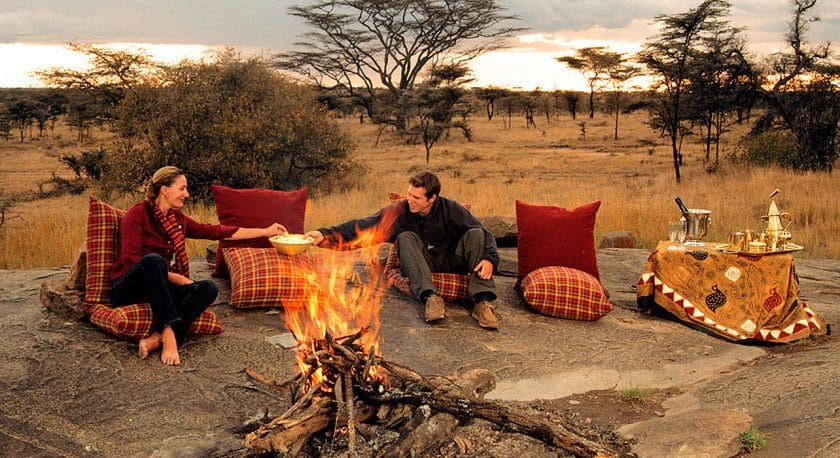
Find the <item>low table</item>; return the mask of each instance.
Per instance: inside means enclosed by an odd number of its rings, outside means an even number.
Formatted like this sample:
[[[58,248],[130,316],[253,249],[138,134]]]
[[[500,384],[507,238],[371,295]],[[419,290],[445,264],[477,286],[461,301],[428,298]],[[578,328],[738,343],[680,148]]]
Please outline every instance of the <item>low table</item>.
[[[701,246],[689,246],[676,242],[662,241],[649,257],[637,286],[637,299],[640,309],[651,312],[663,309],[682,321],[693,324],[733,341],[753,340],[771,342],[789,342],[813,335],[822,335],[827,333],[827,323],[803,302],[799,300],[799,286],[794,266],[794,258],[788,253],[753,255],[726,253],[715,248],[722,244],[708,242]]]

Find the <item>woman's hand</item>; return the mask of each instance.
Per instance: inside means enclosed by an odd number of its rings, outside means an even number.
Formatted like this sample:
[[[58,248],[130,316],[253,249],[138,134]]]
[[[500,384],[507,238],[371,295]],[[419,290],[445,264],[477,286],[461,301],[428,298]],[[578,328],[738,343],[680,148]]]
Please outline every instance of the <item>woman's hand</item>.
[[[288,233],[287,229],[280,223],[275,223],[265,228],[240,228],[231,236],[224,240],[239,240],[252,239],[262,237],[271,237],[277,235],[283,235]]]
[[[183,275],[173,272],[168,272],[168,281],[176,285],[188,285],[194,282],[193,280]]]
[[[305,237],[308,237],[313,239],[313,244],[317,246],[318,245],[324,240],[324,235],[320,232],[316,230],[317,231],[310,231],[304,234]]]
[[[266,233],[265,234],[266,237],[270,237],[278,235],[283,235],[288,233],[287,229],[283,225],[279,223],[275,223],[270,226],[264,229]]]

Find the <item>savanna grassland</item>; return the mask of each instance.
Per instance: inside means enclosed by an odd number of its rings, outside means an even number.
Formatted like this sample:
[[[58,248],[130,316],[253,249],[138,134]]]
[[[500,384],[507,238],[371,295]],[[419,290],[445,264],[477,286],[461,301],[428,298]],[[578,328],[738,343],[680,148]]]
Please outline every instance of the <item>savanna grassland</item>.
[[[391,132],[383,132],[377,144],[378,128],[354,118],[340,119],[336,123],[355,140],[356,158],[368,169],[353,178],[347,191],[328,194],[313,188],[305,224],[308,230],[373,213],[387,201],[388,191],[405,191],[409,175],[427,168],[440,175],[443,183],[442,195],[470,204],[474,214],[515,216],[515,201],[570,208],[596,200],[602,201],[596,224],[596,242],[607,232],[626,230],[638,236],[647,249],[666,236],[666,222],[679,216],[674,197],[680,195],[689,207],[711,209],[713,220],[707,240],[725,242],[728,232],[740,229],[762,230],[765,224],[757,218],[767,212],[770,192],[779,187],[782,193],[775,198],[780,210],[793,214],[793,241],[806,247],[797,257],[839,259],[840,251],[840,207],[835,200],[840,193],[840,182],[833,173],[802,173],[735,162],[729,159],[745,126],[736,126],[723,138],[720,166],[711,174],[699,136],[687,137],[683,149],[682,183],[676,184],[669,143],[646,125],[646,113],[622,115],[618,141],[613,139],[613,121],[609,116],[597,113],[594,119],[566,116],[550,120],[536,118],[537,128],[526,128],[523,117],[513,117],[509,128],[505,119],[470,118],[474,139],[470,143],[454,131],[451,137],[436,144],[426,165],[423,146],[409,145]],[[100,196],[93,187],[84,194],[19,203],[6,212],[6,221],[0,229],[0,270],[67,265],[84,242],[88,195]],[[54,174],[71,179],[73,173],[58,160],[62,155],[97,149],[112,140],[109,131],[94,131],[94,141],[76,142],[73,133],[60,126],[50,138],[0,142],[0,189],[6,195],[36,190]],[[185,211],[200,221],[216,222],[215,209],[192,204]],[[124,208],[130,205],[138,196],[108,197],[108,203]],[[198,257],[207,242],[191,241],[190,251]],[[586,121],[585,139],[579,123]]]

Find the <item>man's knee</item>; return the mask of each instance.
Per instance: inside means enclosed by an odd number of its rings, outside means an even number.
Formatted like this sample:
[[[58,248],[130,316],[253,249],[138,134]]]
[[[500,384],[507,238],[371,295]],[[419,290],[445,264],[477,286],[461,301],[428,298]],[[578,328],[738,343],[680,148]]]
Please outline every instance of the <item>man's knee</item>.
[[[472,228],[467,230],[464,236],[465,240],[474,240],[481,243],[483,245],[485,238],[485,231],[481,228]]]
[[[422,244],[422,241],[419,236],[415,233],[411,231],[404,231],[397,235],[396,240],[397,244],[404,244],[409,243],[413,244],[420,243]]]

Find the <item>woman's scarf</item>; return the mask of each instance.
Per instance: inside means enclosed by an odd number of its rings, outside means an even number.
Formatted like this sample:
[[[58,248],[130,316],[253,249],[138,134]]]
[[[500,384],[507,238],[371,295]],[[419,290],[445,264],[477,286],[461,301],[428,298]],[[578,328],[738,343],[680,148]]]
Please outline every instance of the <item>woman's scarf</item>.
[[[153,204],[154,212],[156,218],[162,226],[166,234],[170,239],[174,247],[175,255],[173,264],[170,269],[174,272],[178,273],[189,278],[189,259],[186,250],[185,236],[183,231],[175,216],[175,212],[171,210],[165,216],[158,206]]]

